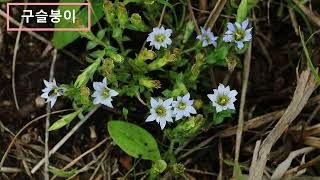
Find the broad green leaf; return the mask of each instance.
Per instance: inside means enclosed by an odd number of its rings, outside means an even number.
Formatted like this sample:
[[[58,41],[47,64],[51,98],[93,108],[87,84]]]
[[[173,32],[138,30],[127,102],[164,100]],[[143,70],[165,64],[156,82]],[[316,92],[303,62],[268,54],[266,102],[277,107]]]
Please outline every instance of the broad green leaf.
[[[62,116],[62,118],[56,121],[49,129],[49,131],[53,131],[61,128],[69,124],[70,124],[70,122],[78,116],[82,111],[82,109],[79,109],[78,111]]]
[[[161,159],[160,153],[157,145],[156,141],[151,134],[144,129],[134,124],[122,121],[109,121],[108,124],[108,130],[110,135],[117,145],[124,151],[131,156],[136,158],[141,157],[142,159],[155,161]]]
[[[61,31],[55,31],[54,34],[53,40],[53,44],[56,48],[61,49],[78,38],[81,35],[76,31],[67,32]],[[91,19],[91,26],[95,25],[100,18],[102,18],[104,14],[103,9],[103,0],[97,0],[90,3],[92,4]],[[77,10],[78,12],[76,16],[80,19],[83,24],[87,24],[88,22],[88,16],[87,18],[88,12],[88,8],[86,7],[82,9],[79,11],[79,6],[75,7],[71,6],[59,6],[60,11],[62,11],[62,12],[66,9],[73,9]],[[65,20],[63,22],[63,18],[61,18],[61,22],[56,24],[55,27],[56,28],[62,27],[67,28],[71,28],[75,26],[71,23]],[[82,2],[85,0],[62,0],[60,2]],[[93,13],[92,11],[94,11],[94,15]]]

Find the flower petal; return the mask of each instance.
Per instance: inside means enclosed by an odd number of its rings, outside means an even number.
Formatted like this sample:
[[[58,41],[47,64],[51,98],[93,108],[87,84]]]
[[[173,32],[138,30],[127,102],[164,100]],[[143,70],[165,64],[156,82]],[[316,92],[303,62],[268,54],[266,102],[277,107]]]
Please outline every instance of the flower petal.
[[[155,114],[151,114],[151,116],[150,114],[146,120],[146,122],[150,122],[155,120],[156,119],[156,115]]]
[[[245,30],[247,27],[249,23],[249,20],[247,18],[246,20],[242,22],[242,27],[241,25],[242,30]]]
[[[242,49],[244,47],[244,43],[242,41],[238,41],[236,42],[237,46],[238,49]]]
[[[232,32],[235,32],[235,29],[233,24],[229,22],[228,21],[227,26],[228,30]]]

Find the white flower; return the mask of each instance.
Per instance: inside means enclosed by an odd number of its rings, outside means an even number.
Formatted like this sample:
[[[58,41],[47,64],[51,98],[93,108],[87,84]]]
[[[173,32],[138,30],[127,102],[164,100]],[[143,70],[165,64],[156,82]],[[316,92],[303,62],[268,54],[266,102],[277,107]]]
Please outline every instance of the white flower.
[[[171,29],[164,29],[164,27],[159,28],[157,27],[152,29],[154,30],[148,35],[147,42],[150,42],[150,46],[154,46],[157,50],[159,50],[161,46],[165,48],[172,43],[172,40],[170,38],[172,31]]]
[[[235,108],[234,103],[236,100],[236,95],[239,93],[235,90],[230,91],[230,87],[228,86],[226,87],[222,84],[221,83],[218,87],[218,89],[214,89],[214,94],[208,94],[209,99],[212,101],[212,105],[216,107],[216,111],[219,112],[223,111],[224,110],[230,109],[234,110]]]
[[[173,115],[175,116],[176,120],[179,120],[184,117],[190,117],[190,114],[195,114],[197,113],[193,106],[192,107],[193,101],[194,100],[190,100],[190,95],[189,93],[183,96],[184,97],[179,96],[177,97],[177,101],[173,101],[172,105],[173,105],[174,110],[173,111]]]
[[[108,107],[113,108],[112,101],[112,97],[117,96],[118,94],[118,92],[107,87],[107,80],[105,77],[102,82],[93,82],[93,86],[95,90],[95,91],[92,95],[92,97],[95,97],[93,103],[94,104],[102,104]]]
[[[53,107],[58,97],[62,95],[63,93],[63,89],[57,86],[55,79],[52,79],[54,80],[50,82],[45,80],[43,81],[46,87],[41,91],[43,92],[41,96],[41,97],[46,99],[46,103],[50,103],[51,108]]]
[[[217,37],[213,36],[215,35],[210,31],[210,29],[205,30],[205,28],[203,27],[201,27],[201,34],[196,37],[198,39],[202,41],[202,47],[205,47],[211,44],[215,47],[217,47],[217,41],[216,43]]]
[[[231,22],[227,23],[227,26],[228,30],[225,34],[223,41],[228,42],[235,42],[237,45],[238,49],[242,49],[244,46],[244,42],[249,42],[252,38],[251,32],[252,28],[248,29],[246,29],[249,23],[249,21],[247,18],[246,20],[242,22],[242,24],[235,22],[235,24],[229,23]]]
[[[165,125],[166,127],[166,122],[173,122],[172,115],[172,106],[171,106],[173,99],[171,98],[164,101],[162,99],[158,99],[158,101],[153,98],[151,98],[151,106],[150,113],[151,113],[146,120],[146,122],[150,122],[155,120],[158,124],[160,124],[161,129],[164,129]]]

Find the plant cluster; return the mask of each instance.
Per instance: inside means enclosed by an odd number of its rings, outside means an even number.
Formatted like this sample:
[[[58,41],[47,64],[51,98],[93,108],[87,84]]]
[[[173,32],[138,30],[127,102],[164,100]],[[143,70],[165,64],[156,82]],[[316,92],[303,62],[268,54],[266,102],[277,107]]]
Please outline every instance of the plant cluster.
[[[45,87],[42,95],[52,107],[60,96],[66,96],[72,101],[75,112],[64,116],[51,126],[49,130],[56,130],[67,125],[78,116],[81,116],[97,105],[102,105],[111,108],[122,109],[123,117],[128,121],[113,120],[109,121],[108,128],[110,135],[119,147],[133,157],[154,161],[149,173],[152,179],[170,167],[172,173],[178,176],[183,176],[184,167],[175,160],[173,149],[176,144],[182,144],[191,137],[200,133],[204,127],[218,124],[223,122],[224,118],[229,117],[235,112],[236,90],[231,90],[229,86],[221,84],[213,90],[213,94],[208,94],[212,88],[212,84],[208,76],[208,70],[213,67],[227,68],[231,72],[236,68],[241,68],[240,58],[248,46],[252,38],[249,22],[246,15],[251,6],[247,1],[242,1],[237,8],[237,19],[235,23],[223,22],[224,32],[221,37],[215,36],[209,27],[201,27],[200,33],[196,35],[196,24],[185,15],[186,7],[186,1],[181,1],[175,6],[166,1],[153,1],[127,0],[123,2],[99,1],[95,3],[103,3],[104,10],[101,14],[94,4],[92,6],[98,17],[103,17],[106,26],[95,32],[78,32],[81,36],[88,39],[86,48],[88,52],[87,60],[90,64],[79,74],[74,83],[58,85],[55,80],[49,82],[44,80]],[[145,111],[149,108],[150,114],[145,113],[145,122],[156,121],[164,132],[164,136],[171,142],[167,151],[161,154],[155,140],[150,133],[127,119],[128,112]],[[138,33],[148,35],[141,47],[130,48],[126,45],[131,39],[129,32]],[[129,13],[125,5],[132,4],[142,7],[141,13]],[[135,97],[140,104],[129,103],[123,104],[124,99],[132,100]],[[175,11],[179,6],[182,10],[182,17],[178,18]],[[168,13],[163,13],[162,8],[168,8]],[[79,20],[77,25],[81,27],[83,22]],[[230,15],[234,7],[230,6],[229,11]],[[101,81],[94,81],[94,79],[104,79]],[[55,43],[59,43],[59,39],[55,39]]]

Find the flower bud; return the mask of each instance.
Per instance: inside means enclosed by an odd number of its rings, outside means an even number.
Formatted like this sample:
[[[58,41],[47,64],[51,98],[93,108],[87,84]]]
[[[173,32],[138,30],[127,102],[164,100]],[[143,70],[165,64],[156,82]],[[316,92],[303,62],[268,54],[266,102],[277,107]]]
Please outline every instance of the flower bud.
[[[175,59],[177,59],[175,54],[171,54],[170,52],[166,52],[164,56],[162,58],[158,58],[158,59],[154,61],[150,64],[148,66],[149,71],[151,71],[156,70],[161,68],[170,62],[173,62],[177,60]]]
[[[194,30],[194,26],[195,27],[193,22],[191,20],[189,21],[188,22],[186,26],[185,31],[183,38],[183,44],[185,44],[188,40],[192,34]]]
[[[106,58],[108,59],[103,60],[103,65],[102,63],[101,70],[103,75],[108,76],[112,74],[113,74],[114,64],[112,59],[110,58]]]
[[[163,160],[158,160],[154,162],[150,170],[150,179],[155,179],[155,177],[159,175],[166,170],[167,166],[167,163]]]
[[[147,78],[142,78],[140,79],[139,80],[139,84],[146,87],[147,88],[151,89],[155,88],[156,89],[161,88],[161,82],[158,80],[151,80]]]
[[[231,56],[226,58],[226,61],[228,65],[228,70],[231,72],[233,72],[235,67],[236,67],[237,63],[237,58],[233,55]]]
[[[106,2],[105,0],[104,6],[104,10],[107,22],[110,24],[113,24],[115,17],[115,12],[113,3],[111,1],[107,0]]]
[[[88,87],[84,86],[83,85],[80,89],[80,92],[81,96],[89,97],[90,95],[90,89]]]
[[[141,17],[138,13],[133,13],[130,18],[131,25],[133,28],[134,29],[141,31],[145,31],[146,27],[144,22],[143,21]]]
[[[119,54],[118,54],[114,52],[112,52],[108,53],[108,54],[112,60],[113,60],[118,63],[122,63],[124,59],[124,57]]]
[[[174,175],[180,176],[184,175],[184,173],[185,169],[186,169],[182,163],[176,163],[172,165],[172,171]]]
[[[203,104],[203,101],[200,99],[195,99],[193,103],[193,107],[197,110],[202,108]]]
[[[119,3],[118,10],[118,21],[120,25],[121,28],[125,28],[128,22],[128,13],[123,3]]]
[[[201,115],[198,115],[194,117],[193,116],[184,121],[181,121],[174,129],[170,130],[167,131],[166,134],[168,137],[168,138],[173,139],[181,144],[185,142],[186,140],[200,132],[201,128],[204,126],[205,122],[205,118]]]

